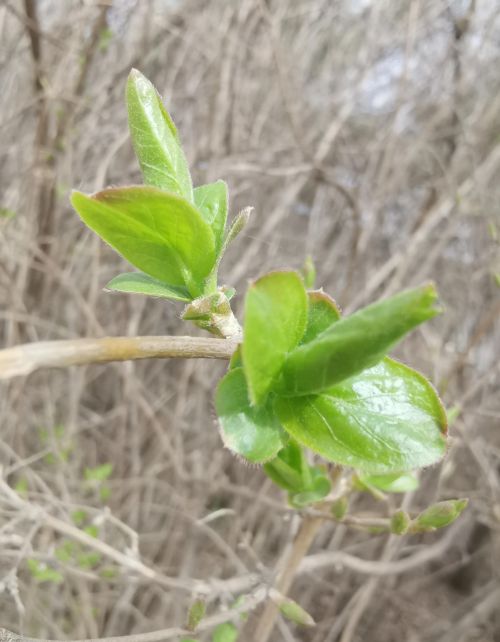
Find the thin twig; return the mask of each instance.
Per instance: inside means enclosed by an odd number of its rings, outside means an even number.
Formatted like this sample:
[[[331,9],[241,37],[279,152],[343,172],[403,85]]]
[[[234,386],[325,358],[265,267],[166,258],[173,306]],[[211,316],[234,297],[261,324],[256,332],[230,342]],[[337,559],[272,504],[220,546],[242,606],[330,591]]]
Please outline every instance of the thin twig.
[[[222,623],[232,621],[237,621],[240,617],[242,613],[246,613],[254,609],[267,598],[267,592],[264,587],[260,587],[252,595],[248,596],[237,606],[230,610],[221,612],[202,620],[196,629],[196,633],[209,630]],[[193,631],[184,628],[176,627],[146,633],[93,639],[89,638],[79,640],[67,641],[70,642],[161,642],[184,635],[193,635]],[[58,641],[26,637],[13,633],[6,629],[0,627],[0,642],[56,642]]]
[[[21,345],[0,351],[0,379],[8,379],[18,376],[27,375],[41,368],[52,368],[91,364],[154,358],[198,358],[229,359],[238,345],[237,341],[226,339],[203,338],[184,336],[144,336],[140,337],[108,337],[97,339],[82,339],[41,342]]]
[[[293,543],[291,550],[286,552],[278,564],[280,575],[279,575],[274,588],[282,595],[286,597],[300,565],[308,551],[317,533],[324,521],[322,517],[305,517],[302,522],[296,537]],[[257,627],[254,639],[260,642],[268,642],[274,627],[279,610],[274,602],[268,601],[266,607]]]

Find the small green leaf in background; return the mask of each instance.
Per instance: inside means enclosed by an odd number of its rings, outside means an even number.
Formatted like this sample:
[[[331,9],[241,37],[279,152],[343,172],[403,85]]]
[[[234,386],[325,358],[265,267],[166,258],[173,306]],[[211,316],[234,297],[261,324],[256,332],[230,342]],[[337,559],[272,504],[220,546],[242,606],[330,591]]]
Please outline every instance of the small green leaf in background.
[[[440,460],[445,453],[446,443],[446,414],[434,389],[424,377],[415,371],[387,357],[378,365],[329,389],[320,395],[275,399],[275,409],[283,427],[295,440],[327,459],[336,463],[374,473],[398,472],[430,465]]]
[[[227,184],[221,180],[216,181],[216,182],[196,187],[194,191],[194,200],[195,204],[212,230],[215,241],[216,253],[219,254],[223,244],[224,238],[224,232],[227,218],[228,206],[228,201]]]
[[[45,564],[35,559],[27,559],[28,568],[30,572],[34,579],[38,582],[49,582],[59,584],[64,580],[63,575],[59,572],[49,567]]]
[[[212,635],[212,642],[236,642],[238,635],[238,630],[234,624],[230,623],[224,623],[217,626],[214,631]]]
[[[421,532],[432,531],[447,526],[456,520],[466,507],[468,503],[468,499],[459,499],[442,501],[430,506],[416,517],[411,524],[411,532]]]
[[[438,312],[434,305],[437,295],[434,286],[426,285],[419,288],[403,292],[393,297],[371,305],[350,316],[340,320],[311,341],[293,351],[287,358],[283,366],[282,375],[274,390],[280,394],[293,396],[320,392],[377,364],[395,344],[407,333],[422,322],[435,316]]]
[[[359,473],[358,480],[363,485],[369,488],[375,488],[382,491],[392,493],[403,493],[415,490],[419,487],[419,481],[416,475],[410,471],[406,473],[396,473],[385,475],[371,475]]]
[[[199,641],[192,638],[182,638],[180,642],[197,642]]]
[[[188,289],[178,286],[172,286],[139,272],[119,274],[106,284],[105,289],[126,293],[135,293],[155,297],[171,299],[186,302],[190,302],[191,298]]]
[[[272,459],[283,446],[282,437],[282,429],[271,408],[265,405],[255,407],[250,405],[246,381],[242,368],[236,368],[229,371],[218,384],[215,402],[220,426],[221,436],[226,447],[254,463],[261,463]]]
[[[288,598],[277,598],[273,596],[273,600],[277,605],[283,616],[293,622],[303,626],[315,626],[315,622],[311,615],[296,602]]]
[[[137,70],[132,68],[127,81],[126,96],[130,132],[135,152],[139,161],[144,178],[145,184],[154,186],[185,198],[189,201],[193,201],[193,191],[191,178],[185,156],[180,143],[177,131],[173,122],[164,106],[158,93],[150,81]]]
[[[188,613],[187,624],[186,628],[191,631],[195,631],[198,626],[203,618],[205,614],[206,610],[206,603],[202,600],[199,599],[194,601],[190,608]]]
[[[296,347],[303,336],[307,320],[307,296],[302,280],[297,272],[272,272],[252,283],[248,290],[245,303],[244,334],[242,349],[243,363],[252,404],[262,403],[273,385],[282,368],[288,353]]]
[[[205,280],[215,264],[215,249],[212,231],[199,212],[185,200],[152,187],[134,186],[108,189],[89,197],[79,192],[73,192],[71,199],[72,205],[87,225],[118,252],[140,270],[152,277],[175,287],[187,288],[193,297],[202,294]]]
[[[390,531],[394,534],[399,535],[403,535],[407,533],[409,528],[411,524],[411,520],[407,512],[403,510],[397,510],[392,516],[390,522]]]
[[[0,219],[10,219],[15,217],[16,213],[12,210],[7,208],[1,207],[0,208]]]
[[[93,468],[86,468],[84,472],[84,477],[86,481],[101,482],[107,480],[111,476],[113,469],[113,465],[110,463],[106,463]]]

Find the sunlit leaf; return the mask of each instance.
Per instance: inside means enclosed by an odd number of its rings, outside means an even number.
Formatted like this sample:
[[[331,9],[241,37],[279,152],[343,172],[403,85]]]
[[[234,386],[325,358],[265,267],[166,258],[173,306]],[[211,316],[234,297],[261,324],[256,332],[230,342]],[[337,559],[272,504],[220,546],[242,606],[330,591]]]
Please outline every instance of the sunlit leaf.
[[[214,236],[217,254],[219,254],[223,244],[225,227],[227,218],[228,204],[227,184],[223,181],[219,180],[216,182],[196,187],[194,191],[194,200],[196,205],[211,228]]]
[[[190,201],[194,199],[191,179],[186,159],[183,152],[176,129],[156,90],[150,81],[137,70],[133,69],[130,73],[127,83],[126,95],[130,133],[136,154],[138,158],[146,184],[154,186],[183,197]]]
[[[84,222],[103,239],[141,271],[165,283],[178,287],[187,288],[193,297],[202,294],[204,280],[212,270],[215,260],[215,249],[213,235],[209,226],[198,211],[184,199],[151,187],[134,186],[108,189],[89,197],[79,192],[73,192],[71,202]]]
[[[252,403],[259,404],[264,400],[280,373],[288,353],[296,347],[303,336],[307,320],[307,296],[302,280],[296,272],[272,272],[252,283],[248,290],[245,303],[244,336],[242,348],[243,364]]]
[[[105,289],[126,293],[141,294],[154,297],[165,298],[187,302],[191,301],[191,297],[187,289],[179,286],[172,286],[157,280],[143,273],[137,272],[120,274],[106,284]]]
[[[413,328],[424,321],[433,317],[439,312],[434,305],[437,296],[433,285],[427,285],[416,289],[403,292],[391,298],[371,305],[333,324],[311,341],[299,347],[290,354],[283,365],[280,379],[273,388],[280,394],[294,396],[321,392],[379,362],[391,348]]]
[[[446,414],[434,389],[422,375],[398,362],[386,358],[379,364],[350,379],[330,388],[322,394],[291,398],[278,398],[275,403],[275,409],[284,428],[297,441],[333,462],[375,473],[403,471],[430,465],[438,461],[444,455],[446,444]]]

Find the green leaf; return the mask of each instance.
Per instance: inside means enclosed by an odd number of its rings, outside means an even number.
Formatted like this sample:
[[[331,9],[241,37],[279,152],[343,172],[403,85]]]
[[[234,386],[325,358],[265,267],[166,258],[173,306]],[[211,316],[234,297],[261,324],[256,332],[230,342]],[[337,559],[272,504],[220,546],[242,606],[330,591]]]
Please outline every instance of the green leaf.
[[[223,244],[225,227],[227,218],[228,202],[227,184],[223,180],[219,180],[213,183],[194,188],[194,202],[211,228],[215,239],[216,253],[219,254]]]
[[[294,396],[320,392],[375,365],[403,336],[420,323],[435,316],[438,312],[434,305],[437,296],[433,285],[426,285],[419,288],[403,292],[391,298],[371,305],[333,324],[313,340],[299,347],[290,354],[284,364],[279,382],[274,386],[274,390],[280,394]]]
[[[106,284],[105,289],[126,293],[139,294],[155,297],[171,299],[187,302],[191,301],[191,297],[187,289],[182,287],[169,285],[140,272],[119,274]]]
[[[132,68],[127,81],[126,96],[130,132],[135,152],[139,161],[144,178],[145,184],[154,186],[185,198],[189,201],[193,201],[193,191],[191,178],[186,160],[179,139],[177,131],[156,90],[150,81],[137,70]]]
[[[308,292],[308,308],[307,327],[300,343],[302,344],[309,343],[323,332],[328,329],[341,318],[340,311],[335,301],[331,297],[321,290]]]
[[[191,631],[195,631],[198,626],[205,615],[206,611],[206,603],[202,600],[199,599],[194,601],[190,608],[188,613],[187,624],[187,629]]]
[[[247,385],[242,368],[236,368],[229,371],[218,384],[215,402],[217,413],[219,417],[221,436],[226,447],[254,463],[262,463],[275,457],[278,451],[283,447],[281,427],[269,405],[259,406],[251,406],[249,402]]]
[[[432,531],[439,528],[445,527],[455,521],[466,507],[468,503],[468,499],[461,499],[442,501],[430,506],[416,517],[411,524],[411,532],[421,532]]]
[[[362,473],[359,474],[359,480],[361,484],[370,488],[375,488],[384,492],[397,493],[403,493],[415,490],[419,487],[419,481],[415,474],[411,472],[404,473],[396,473],[384,475],[366,475]]]
[[[277,605],[282,615],[291,621],[304,626],[315,626],[315,622],[311,615],[296,602],[288,598],[281,596],[277,596],[272,593],[272,599]]]
[[[290,494],[290,503],[297,508],[301,508],[320,501],[326,497],[330,493],[331,487],[330,480],[318,469],[314,469],[315,474],[310,487],[304,489],[300,492]]]
[[[217,626],[214,630],[212,637],[212,642],[236,642],[238,635],[238,630],[233,623],[226,622]]]
[[[199,296],[203,290],[203,282],[212,269],[215,262],[215,249],[213,235],[209,226],[198,211],[184,199],[151,187],[134,186],[109,189],[90,196],[74,191],[71,200],[73,206],[87,225],[117,251],[139,269],[150,276],[175,287],[187,288],[192,296]]]
[[[0,219],[10,219],[15,217],[16,213],[12,210],[7,208],[1,207],[0,208]]]
[[[110,463],[105,463],[105,464],[92,468],[86,468],[84,472],[84,477],[86,481],[102,482],[109,478],[112,473],[113,469],[113,465]]]
[[[27,561],[28,568],[34,579],[38,582],[49,582],[58,584],[62,582],[64,578],[62,574],[35,559],[29,558]]]
[[[275,409],[284,428],[295,440],[333,462],[374,473],[383,473],[401,471],[427,466],[437,462],[444,454],[446,446],[446,414],[434,389],[422,375],[402,364],[387,358],[378,365],[329,389],[322,394],[291,398],[278,398],[275,403]]]
[[[265,399],[280,373],[288,353],[297,346],[304,333],[307,319],[307,296],[302,280],[296,272],[271,272],[250,285],[245,303],[244,335],[242,347],[243,363],[252,403],[259,404]]]
[[[254,208],[252,207],[246,207],[238,213],[232,222],[224,242],[223,250],[225,250],[229,245],[241,232],[246,226],[249,220],[251,214]]]
[[[403,535],[407,533],[409,528],[411,524],[411,520],[407,512],[403,510],[398,510],[391,516],[390,525],[390,532],[397,535]]]
[[[280,487],[290,492],[298,492],[311,482],[308,466],[301,447],[294,440],[290,440],[275,458],[264,465],[264,470],[271,480]]]

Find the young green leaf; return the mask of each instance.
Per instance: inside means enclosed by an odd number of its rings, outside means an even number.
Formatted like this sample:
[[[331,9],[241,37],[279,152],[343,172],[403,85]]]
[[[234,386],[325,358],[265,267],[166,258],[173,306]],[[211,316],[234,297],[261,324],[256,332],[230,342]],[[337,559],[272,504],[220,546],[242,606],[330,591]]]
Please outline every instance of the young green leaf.
[[[282,488],[290,492],[299,492],[305,486],[310,485],[311,480],[308,465],[301,447],[294,440],[290,440],[274,459],[265,464],[263,468],[272,481]]]
[[[164,298],[187,302],[191,301],[191,297],[187,289],[180,286],[174,286],[164,283],[145,274],[138,272],[120,274],[106,284],[105,289],[126,293],[141,294],[154,297]]]
[[[250,285],[245,302],[244,337],[242,347],[243,364],[252,403],[259,404],[263,402],[281,371],[288,353],[296,347],[303,336],[307,320],[307,296],[302,280],[297,272],[271,272]]]
[[[238,213],[232,222],[225,239],[224,238],[223,252],[229,245],[241,232],[246,226],[249,220],[251,214],[254,208],[252,207],[246,207]]]
[[[150,81],[137,70],[132,68],[127,81],[126,96],[130,131],[134,149],[139,161],[144,178],[145,183],[159,188],[185,198],[189,201],[193,201],[193,191],[191,178],[186,160],[179,139],[177,131],[156,90]]]
[[[437,296],[433,285],[427,285],[416,289],[403,292],[393,297],[369,306],[348,317],[342,319],[330,326],[313,340],[299,347],[288,356],[283,366],[280,379],[273,388],[278,394],[294,396],[320,392],[377,364],[401,338],[420,323],[435,316],[438,312],[434,305]]]
[[[315,622],[311,615],[296,602],[295,601],[280,595],[275,591],[271,591],[271,598],[278,607],[283,616],[296,623],[305,626],[314,626]]]
[[[427,466],[436,462],[444,455],[446,444],[446,414],[436,393],[427,380],[417,372],[398,362],[385,358],[380,364],[350,379],[330,388],[322,394],[289,398],[278,398],[275,403],[275,409],[283,427],[295,440],[333,462],[374,473],[384,473],[400,471]]]
[[[314,469],[315,474],[311,485],[297,493],[290,493],[290,501],[291,505],[297,508],[301,508],[320,501],[326,497],[330,492],[331,488],[331,484],[327,476],[318,469]]]
[[[218,384],[215,401],[217,413],[219,417],[221,436],[226,447],[250,461],[254,463],[262,463],[273,459],[283,446],[281,427],[273,412],[272,408],[267,405],[255,406],[250,405],[247,386],[243,369],[238,367],[228,372]]]
[[[205,615],[206,611],[206,603],[202,600],[198,599],[194,601],[189,610],[188,615],[186,628],[191,631],[195,631]]]
[[[113,471],[113,465],[109,462],[93,468],[86,468],[84,472],[84,477],[86,481],[97,482],[101,482],[107,480],[111,475]]]
[[[328,329],[341,318],[341,313],[335,301],[328,295],[321,290],[308,291],[308,310],[307,327],[300,343],[302,345],[310,342],[322,333]]]
[[[212,642],[236,642],[238,635],[238,630],[235,625],[229,622],[227,622],[219,625],[215,628],[212,637]]]
[[[216,182],[196,187],[194,191],[194,200],[195,204],[212,230],[215,239],[216,253],[219,254],[223,244],[225,227],[227,218],[228,202],[227,184],[221,180],[216,181]]]
[[[361,484],[369,488],[375,488],[384,492],[395,493],[403,493],[415,490],[419,487],[419,480],[413,472],[401,473],[403,474],[398,473],[382,475],[370,475],[362,473],[358,474],[358,479]]]
[[[79,192],[73,192],[71,200],[73,206],[87,225],[117,251],[139,269],[150,276],[176,287],[187,288],[193,297],[202,294],[204,281],[212,269],[215,262],[215,249],[212,231],[199,212],[184,199],[151,187],[133,186],[129,187],[108,189],[89,197]]]
[[[399,535],[403,535],[407,533],[409,528],[411,524],[411,520],[407,512],[403,510],[398,510],[391,516],[390,525],[390,531],[394,534]]]
[[[411,528],[411,532],[423,532],[430,531],[447,526],[455,521],[466,507],[468,503],[468,499],[447,500],[433,504],[421,513],[412,521]]]

